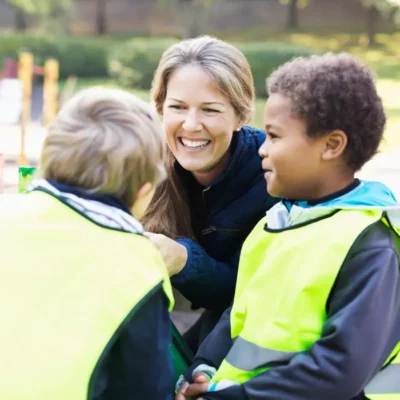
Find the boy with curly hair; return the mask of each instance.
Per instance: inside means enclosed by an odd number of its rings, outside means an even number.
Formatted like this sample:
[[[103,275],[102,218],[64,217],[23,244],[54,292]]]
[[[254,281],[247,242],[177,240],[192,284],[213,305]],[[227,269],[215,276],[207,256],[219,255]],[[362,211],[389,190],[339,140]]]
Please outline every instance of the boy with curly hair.
[[[375,154],[382,139],[386,118],[369,68],[352,56],[345,54],[326,54],[304,58],[298,58],[280,67],[267,81],[269,95],[264,114],[267,137],[259,152],[270,194],[284,199],[266,214],[247,239],[242,250],[234,303],[201,347],[177,396],[179,400],[197,396],[209,400],[237,399],[268,400],[299,400],[400,399],[400,208],[390,190],[381,183],[361,181],[355,178],[355,173]]]

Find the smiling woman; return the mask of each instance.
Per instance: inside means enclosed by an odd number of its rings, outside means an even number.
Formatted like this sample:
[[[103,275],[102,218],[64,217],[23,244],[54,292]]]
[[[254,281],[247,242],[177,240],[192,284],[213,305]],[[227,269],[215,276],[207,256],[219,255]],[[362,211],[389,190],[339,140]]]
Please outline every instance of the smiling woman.
[[[174,286],[197,308],[204,307],[207,311],[185,337],[191,349],[195,350],[202,339],[212,328],[225,308],[229,306],[233,299],[240,250],[244,240],[258,221],[277,200],[267,194],[258,149],[265,140],[265,132],[245,125],[250,120],[254,101],[253,80],[248,62],[244,56],[236,47],[211,37],[206,36],[181,42],[172,46],[163,54],[153,81],[152,99],[163,120],[167,143],[170,150],[168,178],[157,190],[143,222],[149,236],[164,257]]]
[[[210,77],[201,67],[194,65],[187,65],[172,74],[168,84],[167,97],[163,107],[164,124],[166,129],[168,145],[180,165],[186,170],[192,172],[196,180],[205,186],[220,174],[229,163],[230,155],[229,150],[234,131],[239,130],[242,122],[229,101]]]

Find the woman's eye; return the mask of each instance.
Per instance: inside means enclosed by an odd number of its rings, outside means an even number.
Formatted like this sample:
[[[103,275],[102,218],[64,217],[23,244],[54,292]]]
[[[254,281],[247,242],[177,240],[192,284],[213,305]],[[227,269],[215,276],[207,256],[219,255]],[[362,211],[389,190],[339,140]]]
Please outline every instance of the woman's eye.
[[[203,110],[208,113],[218,113],[219,111],[215,109],[208,108],[204,108]]]
[[[183,106],[179,105],[169,105],[168,108],[179,110],[183,110],[184,108]]]

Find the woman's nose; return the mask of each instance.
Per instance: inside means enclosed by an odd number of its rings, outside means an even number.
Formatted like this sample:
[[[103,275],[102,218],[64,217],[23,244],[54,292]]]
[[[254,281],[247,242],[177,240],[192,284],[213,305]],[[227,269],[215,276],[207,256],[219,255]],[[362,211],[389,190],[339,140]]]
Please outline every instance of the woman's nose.
[[[202,125],[200,120],[199,117],[195,111],[191,111],[186,114],[185,119],[183,123],[183,128],[187,131],[198,131],[202,129]]]

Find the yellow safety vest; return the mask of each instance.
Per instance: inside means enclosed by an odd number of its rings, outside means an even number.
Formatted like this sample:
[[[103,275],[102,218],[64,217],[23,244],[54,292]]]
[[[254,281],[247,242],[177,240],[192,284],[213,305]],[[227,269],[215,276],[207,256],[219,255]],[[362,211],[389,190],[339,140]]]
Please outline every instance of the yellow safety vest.
[[[120,231],[99,226],[53,196],[39,191],[34,191],[28,194],[0,196],[0,233],[1,253],[0,276],[0,311],[2,326],[0,330],[0,400],[90,400],[96,379],[96,368],[116,340],[123,327],[134,318],[137,311],[151,293],[163,287],[172,308],[173,304],[172,290],[165,266],[159,253],[149,240],[141,235]]]
[[[234,302],[231,314],[231,334],[234,344],[213,379],[214,383],[226,379],[243,383],[262,372],[282,363],[286,363],[299,352],[306,351],[320,338],[326,318],[326,304],[333,285],[346,256],[356,239],[366,228],[382,219],[382,211],[342,210],[297,227],[278,231],[265,231],[266,218],[260,221],[243,245]],[[393,360],[370,384],[369,389],[378,387],[380,396],[389,391],[393,399],[400,400],[400,366]],[[388,397],[373,396],[373,400],[384,400]],[[395,369],[396,380],[391,373],[386,373],[391,369]],[[268,306],[259,307],[265,302],[267,292]],[[340,235],[332,235],[332,232],[340,232]],[[374,385],[379,380],[381,385]]]

